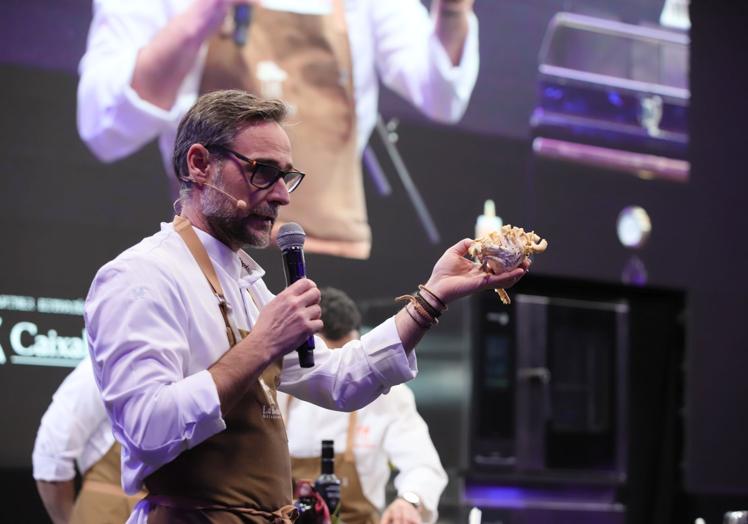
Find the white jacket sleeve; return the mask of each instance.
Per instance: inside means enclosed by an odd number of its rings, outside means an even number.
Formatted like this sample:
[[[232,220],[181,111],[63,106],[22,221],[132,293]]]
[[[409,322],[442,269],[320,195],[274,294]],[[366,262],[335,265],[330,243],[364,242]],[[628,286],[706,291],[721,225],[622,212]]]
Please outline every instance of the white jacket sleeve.
[[[75,462],[80,460],[85,451],[91,437],[102,425],[109,425],[103,402],[95,382],[90,359],[86,358],[67,376],[53,396],[53,400],[42,418],[32,453],[33,476],[36,480],[51,481],[60,481],[69,480],[75,477]],[[109,446],[114,441],[113,436],[108,442]]]
[[[425,522],[429,524],[434,522],[438,516],[437,509],[440,497],[447,483],[447,476],[440,461],[439,456],[430,438],[428,427],[417,411],[413,392],[405,385],[393,388],[388,395],[388,402],[392,402],[393,421],[387,430],[383,444],[384,449],[390,461],[399,472],[394,481],[398,493],[412,491],[420,496],[425,510]]]
[[[207,369],[188,376],[185,371],[191,354],[187,331],[190,324],[173,276],[164,274],[160,268],[131,262],[129,270],[123,271],[114,262],[99,271],[87,298],[85,314],[89,346],[92,356],[94,371],[114,433],[125,449],[125,461],[136,461],[145,465],[145,476],[226,427],[221,414],[219,398],[214,381]],[[124,477],[126,492],[131,493],[140,488]]]
[[[422,4],[417,0],[379,0],[371,3],[372,29],[375,33],[376,57],[377,66],[382,82],[405,98],[429,117],[436,120],[451,123],[458,121],[464,114],[477,79],[479,64],[477,17],[471,13],[469,17],[469,29],[460,63],[454,67],[435,32],[435,24]]]
[[[78,86],[77,123],[81,138],[99,159],[108,162],[116,160],[133,153],[165,131],[175,129],[181,116],[197,97],[197,91],[190,93],[193,74],[185,80],[184,88],[171,110],[165,111],[141,99],[130,86],[138,52],[168,23],[177,7],[171,5],[165,0],[94,0],[92,21],[88,36],[87,49],[79,65],[80,80]]]
[[[334,350],[328,349],[319,337],[315,337],[315,366],[311,368],[299,367],[297,352],[291,352],[284,357],[283,368],[279,390],[328,409],[339,411],[353,411],[368,404],[380,395],[388,392],[391,387],[414,378],[417,373],[415,350],[406,355],[396,329],[393,316],[357,340],[351,341],[341,348]]]

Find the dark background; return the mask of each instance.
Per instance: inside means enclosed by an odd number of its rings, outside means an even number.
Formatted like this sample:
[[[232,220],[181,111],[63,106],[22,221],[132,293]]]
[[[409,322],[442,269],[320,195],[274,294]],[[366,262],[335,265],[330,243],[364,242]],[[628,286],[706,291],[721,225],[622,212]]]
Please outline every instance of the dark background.
[[[654,226],[651,241],[638,255],[647,267],[651,284],[686,290],[688,297],[683,474],[685,515],[717,521],[718,509],[748,507],[748,404],[745,248],[743,237],[746,229],[744,147],[748,84],[745,64],[747,9],[741,2],[693,0],[690,127],[691,182],[681,185],[538,161],[530,153],[528,118],[534,106],[537,53],[548,19],[560,9],[618,18],[630,22],[656,23],[661,1],[598,1],[484,0],[475,5],[481,22],[481,76],[465,120],[458,128],[428,124],[391,95],[384,94],[383,112],[402,117],[398,144],[444,239],[438,247],[429,244],[400,185],[392,178],[395,193],[385,199],[366,187],[375,246],[370,261],[355,261],[308,255],[309,272],[319,284],[340,286],[362,303],[370,320],[392,311],[391,298],[426,280],[434,259],[451,243],[471,233],[485,198],[493,198],[504,221],[529,226],[550,239],[549,251],[536,259],[533,273],[617,282],[630,255],[615,238],[615,219],[624,205],[641,205],[649,211]],[[0,20],[0,115],[0,142],[4,148],[0,172],[0,218],[2,225],[0,294],[83,298],[97,267],[171,218],[171,205],[156,146],[151,145],[133,157],[112,165],[100,165],[80,142],[75,127],[76,62],[82,53],[91,10],[87,0],[4,2],[5,14]],[[447,470],[455,479],[464,465],[470,374],[465,304],[456,304],[418,352],[422,374],[412,385]],[[30,506],[29,522],[41,514],[30,474],[30,454],[38,421],[59,382],[69,370],[7,365],[0,366],[0,500],[0,522],[16,510],[10,500]],[[270,289],[282,288],[277,251],[252,253],[270,271]],[[60,319],[60,333],[79,333],[81,319]],[[460,485],[451,485],[444,502],[457,502]]]

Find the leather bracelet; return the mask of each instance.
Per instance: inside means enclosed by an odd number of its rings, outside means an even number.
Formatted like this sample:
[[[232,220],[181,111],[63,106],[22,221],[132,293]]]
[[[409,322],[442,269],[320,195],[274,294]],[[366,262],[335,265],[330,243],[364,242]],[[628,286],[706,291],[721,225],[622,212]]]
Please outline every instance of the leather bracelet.
[[[405,308],[404,308],[408,314],[417,325],[423,329],[426,330],[430,329],[431,325],[429,324],[425,324],[427,325],[422,324],[416,317],[417,317],[421,316],[417,314],[413,314],[409,308],[407,307],[411,304],[406,304]]]
[[[415,296],[416,301],[424,308],[429,315],[435,319],[438,319],[442,312],[433,307],[418,291]]]
[[[420,327],[427,329],[438,323],[438,319],[431,315],[424,307],[420,305],[416,297],[412,295],[402,295],[395,299],[396,302],[404,301],[408,302],[405,307],[406,311]],[[425,325],[417,320],[416,317],[419,317],[427,324]],[[408,306],[412,306],[413,310],[409,309]],[[413,312],[413,311],[415,311],[415,316]]]
[[[422,318],[429,323],[429,326],[438,324],[439,320],[428,313],[420,304],[417,300],[413,300],[410,304],[421,317]]]
[[[444,311],[448,310],[448,307],[446,303],[442,300],[434,293],[425,286],[425,285],[422,284],[418,286],[418,287],[420,291],[424,291],[425,292],[435,300],[442,309]]]

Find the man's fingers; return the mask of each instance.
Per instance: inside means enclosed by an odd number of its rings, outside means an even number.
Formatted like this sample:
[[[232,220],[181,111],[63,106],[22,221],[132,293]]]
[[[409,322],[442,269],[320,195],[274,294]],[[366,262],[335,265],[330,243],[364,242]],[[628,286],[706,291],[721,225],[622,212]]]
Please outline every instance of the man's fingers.
[[[321,318],[321,308],[320,306],[315,304],[306,308],[307,312],[309,315],[310,320],[316,320]]]
[[[319,290],[316,286],[307,289],[300,294],[299,297],[300,302],[302,305],[307,307],[319,304],[321,299],[321,294]]]
[[[507,288],[513,286],[525,275],[526,271],[523,267],[519,267],[510,271],[496,275],[486,274],[487,278],[485,279],[484,284],[487,287],[496,287]]]
[[[321,319],[316,319],[311,321],[310,321],[309,325],[311,330],[313,334],[319,333],[323,328],[323,323]]]
[[[316,283],[310,279],[306,278],[301,278],[286,288],[285,292],[286,291],[299,296],[303,294],[308,290],[317,288]]]
[[[469,238],[464,238],[449,248],[448,250],[453,252],[460,256],[466,255],[470,247],[474,241]]]

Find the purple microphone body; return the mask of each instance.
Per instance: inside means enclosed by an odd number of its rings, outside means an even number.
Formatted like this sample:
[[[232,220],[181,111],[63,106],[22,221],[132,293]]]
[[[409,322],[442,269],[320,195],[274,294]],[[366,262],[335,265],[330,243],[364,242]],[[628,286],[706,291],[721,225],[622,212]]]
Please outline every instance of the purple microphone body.
[[[248,36],[248,29],[251,17],[250,6],[248,5],[237,5],[234,9],[234,20],[235,24],[234,31],[234,35],[233,35],[236,46],[242,47],[246,44]]]
[[[306,277],[305,268],[305,261],[303,251],[303,246],[305,239],[305,234],[301,226],[295,223],[288,223],[281,226],[279,229],[276,241],[281,251],[284,264],[284,270],[287,287],[298,280]],[[297,350],[300,366],[306,368],[314,366],[314,356],[313,352],[315,345],[313,336],[310,336]]]

